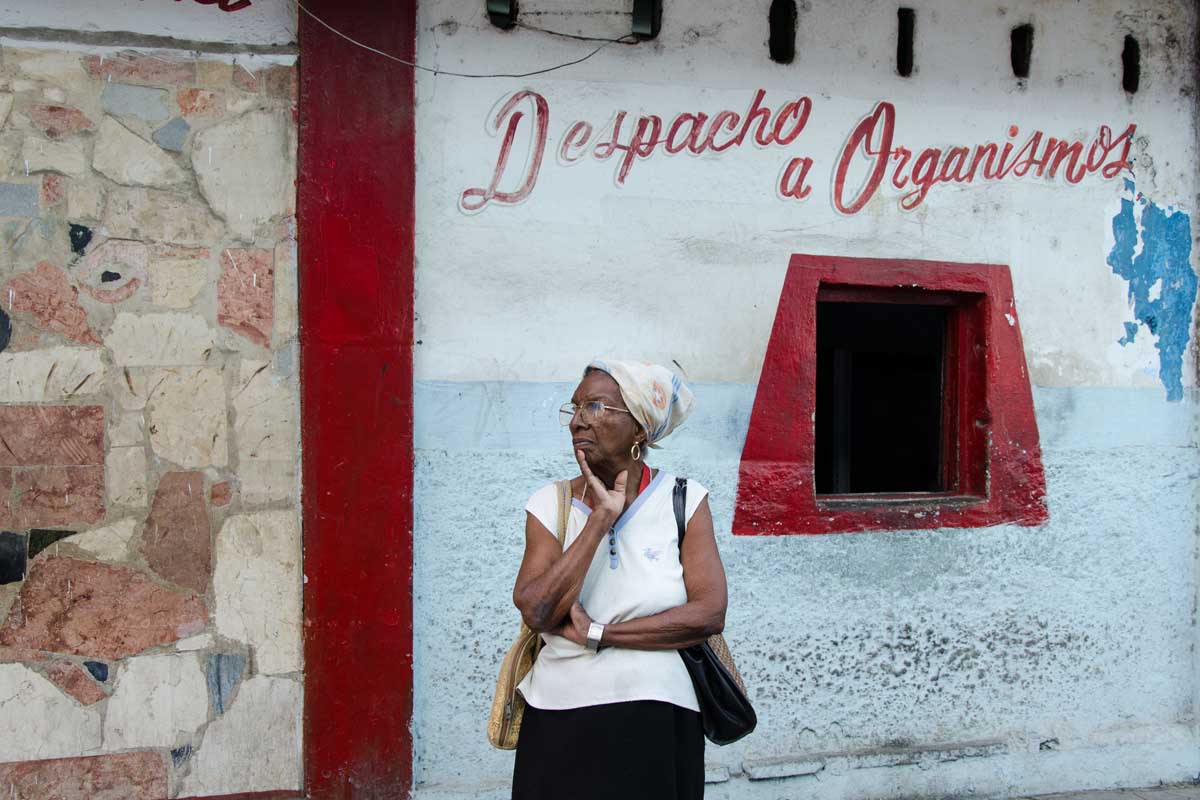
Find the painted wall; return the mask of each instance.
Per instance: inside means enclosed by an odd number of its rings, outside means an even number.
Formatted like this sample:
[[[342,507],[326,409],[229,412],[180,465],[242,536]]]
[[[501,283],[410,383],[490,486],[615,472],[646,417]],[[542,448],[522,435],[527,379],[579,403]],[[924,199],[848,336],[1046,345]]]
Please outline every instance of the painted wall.
[[[416,467],[414,771],[418,797],[503,797],[513,761],[487,746],[483,727],[500,656],[517,630],[509,593],[522,550],[523,502],[539,485],[571,473],[572,460],[554,414],[586,361],[598,353],[680,363],[695,384],[699,410],[651,462],[707,484],[731,588],[726,632],[759,711],[759,730],[740,744],[708,750],[712,797],[961,795],[1140,785],[1191,778],[1200,771],[1195,655],[1197,402],[1194,329],[1196,250],[1195,12],[1191,3],[916,2],[915,74],[895,74],[895,7],[863,2],[800,5],[796,62],[785,66],[768,60],[766,3],[666,4],[662,34],[653,43],[608,45],[582,64],[534,77],[474,79],[420,73],[417,79]],[[793,252],[1009,264],[1011,268],[1045,465],[1049,520],[1044,526],[735,538],[730,531],[741,449],[788,258]],[[474,2],[445,0],[419,6],[418,59],[429,67],[467,73],[523,73],[581,57],[598,45],[526,29],[497,31]],[[844,214],[874,163],[862,149],[851,149],[839,194],[837,166],[853,130],[883,101],[895,108],[894,143],[912,152],[994,143],[1026,158],[1004,176],[935,182],[910,211],[901,207],[915,176],[890,169],[862,209]],[[736,144],[671,155],[643,139],[620,174],[639,117],[659,116],[664,137],[683,113],[747,112],[760,88],[773,113],[809,97],[809,119],[788,144]],[[614,38],[629,32],[628,3],[584,12],[541,4],[521,17],[527,24],[583,36]],[[1080,144],[1096,169],[1071,172],[1036,168],[1049,136]],[[1032,22],[1036,37],[1029,79],[1014,79],[1009,62],[1010,29]],[[1121,88],[1121,49],[1127,33],[1141,45],[1141,84],[1132,96]],[[518,111],[508,163],[493,186],[502,142]],[[615,147],[605,147],[620,111],[627,112]]]
[[[300,788],[302,685],[295,194],[296,76],[293,57],[215,56],[137,48],[138,37],[125,36],[126,47],[89,48],[61,42],[0,41],[0,485],[0,781],[13,797],[178,797]],[[180,27],[183,38],[202,39],[237,16],[213,6],[163,4],[186,21],[206,13],[209,27]],[[0,11],[0,26],[55,25],[59,5],[41,3]],[[158,20],[164,10],[136,4]]]

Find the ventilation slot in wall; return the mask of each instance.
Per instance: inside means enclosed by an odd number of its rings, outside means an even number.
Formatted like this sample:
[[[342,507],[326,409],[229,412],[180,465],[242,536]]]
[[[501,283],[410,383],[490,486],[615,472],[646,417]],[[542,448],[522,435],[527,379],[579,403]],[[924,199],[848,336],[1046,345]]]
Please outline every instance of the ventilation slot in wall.
[[[771,60],[783,64],[790,64],[795,58],[795,43],[797,24],[797,9],[795,0],[772,0],[769,11],[769,35],[768,46]]]
[[[1122,83],[1124,90],[1131,94],[1138,92],[1140,77],[1140,46],[1137,40],[1131,35],[1125,35],[1122,54],[1123,76]]]
[[[1028,78],[1033,48],[1034,30],[1032,24],[1023,24],[1013,28],[1011,32],[1011,63],[1014,76],[1021,79]]]
[[[898,74],[904,77],[910,77],[913,71],[914,59],[915,9],[902,7],[897,10],[898,18],[898,31],[896,61]]]

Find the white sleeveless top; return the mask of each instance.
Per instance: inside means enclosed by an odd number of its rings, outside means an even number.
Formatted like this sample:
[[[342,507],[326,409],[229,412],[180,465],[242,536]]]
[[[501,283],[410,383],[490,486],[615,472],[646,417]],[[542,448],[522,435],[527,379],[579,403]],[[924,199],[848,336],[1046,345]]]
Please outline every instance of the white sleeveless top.
[[[594,621],[609,624],[652,615],[684,604],[688,600],[679,556],[677,526],[673,509],[674,477],[661,470],[616,523],[616,557],[610,555],[609,535],[604,536],[598,545],[582,587],[580,602]],[[676,650],[647,651],[605,646],[595,655],[564,637],[542,633],[544,644],[532,669],[518,687],[527,702],[536,708],[554,710],[639,700],[663,701],[696,711],[700,710],[689,674]],[[554,535],[557,522],[557,490],[553,483],[536,491],[525,508]],[[566,530],[565,547],[572,546],[584,526],[591,509],[574,499]],[[689,521],[708,491],[699,483],[689,480],[684,518]]]

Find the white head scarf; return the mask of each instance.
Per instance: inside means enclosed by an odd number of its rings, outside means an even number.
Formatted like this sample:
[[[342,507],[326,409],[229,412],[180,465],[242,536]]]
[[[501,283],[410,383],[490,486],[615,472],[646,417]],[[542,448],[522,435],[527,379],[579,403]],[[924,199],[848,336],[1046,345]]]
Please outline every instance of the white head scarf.
[[[623,400],[634,417],[647,432],[647,445],[657,447],[656,442],[666,437],[690,415],[695,403],[694,396],[681,379],[666,367],[647,363],[604,359],[594,359],[584,372],[594,369],[602,371],[611,376],[618,385]]]

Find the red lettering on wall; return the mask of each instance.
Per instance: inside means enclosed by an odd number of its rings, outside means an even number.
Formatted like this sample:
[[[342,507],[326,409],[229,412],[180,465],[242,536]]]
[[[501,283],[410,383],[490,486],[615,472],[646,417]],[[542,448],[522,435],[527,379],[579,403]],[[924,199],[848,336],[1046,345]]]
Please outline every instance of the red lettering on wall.
[[[1099,126],[1093,140],[1061,139],[1035,129],[1019,143],[1020,127],[1011,123],[1006,130],[1006,141],[967,145],[955,143],[914,149],[895,142],[897,108],[889,101],[880,101],[854,126],[834,164],[831,201],[840,214],[853,215],[862,210],[890,177],[890,186],[899,192],[899,205],[904,211],[918,208],[939,184],[1008,180],[1030,176],[1053,180],[1061,174],[1066,184],[1078,184],[1091,173],[1109,181],[1130,168],[1129,155],[1137,126],[1131,123],[1116,137],[1108,125]],[[762,148],[792,145],[806,128],[814,103],[805,95],[788,101],[773,110],[763,89],[757,89],[744,114],[722,108],[711,114],[696,110],[677,113],[666,125],[663,116],[618,109],[604,135],[595,138],[592,123],[579,119],[568,126],[558,146],[558,159],[565,166],[584,160],[590,145],[592,158],[601,162],[620,154],[613,181],[623,187],[637,162],[651,159],[660,148],[668,155],[722,153],[749,143]],[[465,189],[460,198],[460,207],[467,212],[479,211],[489,203],[514,204],[528,197],[536,184],[548,136],[549,104],[539,93],[524,89],[505,100],[491,125],[495,132],[504,131],[490,185]],[[532,108],[532,151],[516,190],[501,191],[512,148],[527,114],[517,106],[528,99]],[[779,197],[803,200],[812,193],[806,179],[817,161],[808,155],[789,155],[776,185]],[[861,174],[866,173],[856,189],[850,176]]]
[[[507,118],[508,123],[500,149],[490,185],[487,189],[476,187],[465,190],[460,197],[460,206],[463,210],[472,212],[481,210],[492,200],[504,204],[515,204],[525,199],[533,189],[539,172],[546,142],[549,119],[549,109],[547,101],[539,94],[526,90],[515,94],[502,106],[496,117],[493,128],[498,132],[503,121]],[[506,169],[514,140],[524,114],[514,109],[526,98],[532,99],[534,111],[534,130],[528,167],[524,179],[517,189],[511,192],[500,191],[498,187]]]

